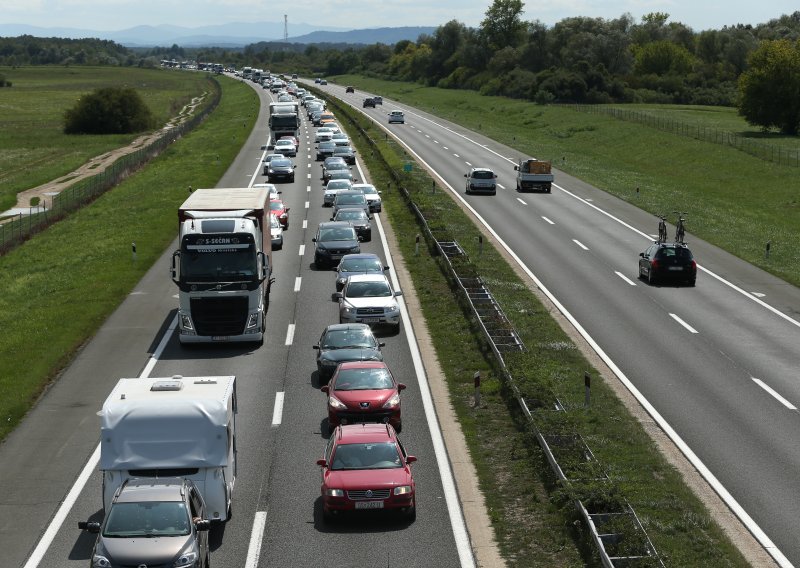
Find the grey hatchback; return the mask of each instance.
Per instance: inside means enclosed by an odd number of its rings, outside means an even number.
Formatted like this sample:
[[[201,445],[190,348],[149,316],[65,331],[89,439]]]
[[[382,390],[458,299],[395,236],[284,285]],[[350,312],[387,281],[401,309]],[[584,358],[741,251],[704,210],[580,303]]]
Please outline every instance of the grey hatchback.
[[[344,255],[349,254],[360,253],[360,245],[354,227],[348,222],[340,221],[320,222],[316,235],[312,240],[315,244],[314,263],[317,268],[336,265]]]
[[[137,478],[126,481],[117,491],[102,523],[85,521],[78,523],[79,528],[98,535],[92,554],[90,566],[171,566],[209,568],[208,531],[212,522],[205,518],[206,510],[202,495],[190,480],[177,478]]]

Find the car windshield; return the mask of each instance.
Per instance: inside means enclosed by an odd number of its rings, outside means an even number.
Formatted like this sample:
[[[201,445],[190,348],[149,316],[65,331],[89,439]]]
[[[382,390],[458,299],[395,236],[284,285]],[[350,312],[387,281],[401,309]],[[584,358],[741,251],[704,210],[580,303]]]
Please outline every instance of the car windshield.
[[[351,298],[380,297],[387,297],[392,296],[392,292],[387,282],[383,281],[369,282],[355,282],[351,281],[347,287],[346,297]]]
[[[270,165],[273,167],[290,167],[291,165],[291,161],[284,158],[277,159],[277,158],[270,161]]]
[[[335,142],[328,140],[324,140],[319,143],[319,148],[322,149],[331,149],[335,148]]]
[[[271,211],[279,211],[284,209],[284,206],[282,202],[278,201],[271,201],[270,203],[270,207]]]
[[[493,172],[489,171],[474,171],[471,176],[475,179],[493,179]]]
[[[270,215],[270,224],[272,229],[280,229],[281,227],[280,223],[275,215]]]
[[[331,466],[331,470],[352,470],[402,468],[400,453],[393,442],[378,443],[340,444],[336,447]]]
[[[342,329],[340,330],[329,330],[325,335],[321,343],[321,347],[325,349],[367,348],[375,348],[376,344],[374,338],[368,329]]]
[[[340,264],[338,269],[342,272],[376,272],[378,273],[383,272],[383,267],[379,259],[345,259]]]
[[[336,216],[337,220],[348,221],[368,220],[368,218],[365,211],[361,209],[343,209],[338,212]]]
[[[340,369],[338,373],[334,387],[335,390],[349,391],[356,390],[375,390],[390,389],[394,387],[394,384],[387,368],[362,368]]]
[[[326,242],[335,241],[339,241],[356,240],[355,230],[351,227],[334,227],[336,228],[321,229],[318,241]]]
[[[190,534],[190,517],[184,502],[175,502],[150,502],[116,503],[111,507],[109,515],[103,531],[103,536],[113,538],[124,538],[146,536],[182,536]]]
[[[351,186],[350,182],[346,179],[334,179],[327,184],[326,189],[331,190],[340,190],[349,189]]]
[[[334,155],[348,155],[352,154],[352,150],[349,146],[345,145],[341,145],[334,143],[335,144]]]
[[[371,194],[377,194],[377,191],[375,187],[371,185],[363,185],[365,186],[361,186],[358,188],[364,195]]]
[[[341,206],[344,205],[364,205],[366,202],[365,198],[363,194],[357,195],[341,195],[337,196],[336,201],[337,205]]]
[[[278,140],[275,145],[276,147],[281,146],[294,146],[293,142],[289,140]]]

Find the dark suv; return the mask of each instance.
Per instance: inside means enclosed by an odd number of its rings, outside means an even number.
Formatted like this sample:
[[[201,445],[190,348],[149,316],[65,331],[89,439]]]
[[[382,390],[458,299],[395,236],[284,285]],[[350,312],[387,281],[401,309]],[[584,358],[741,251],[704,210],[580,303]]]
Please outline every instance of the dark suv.
[[[684,281],[690,286],[694,286],[696,282],[697,266],[690,249],[684,243],[673,243],[655,242],[639,255],[639,277],[644,278],[652,285],[659,281],[669,280]]]
[[[374,99],[372,98],[365,98],[363,101],[363,107],[365,108],[370,107],[375,108],[376,104]]]
[[[90,566],[177,566],[189,568],[209,568],[208,531],[212,522],[206,518],[205,502],[195,486],[190,480],[179,478],[166,478],[150,479],[138,478],[126,481],[117,491],[102,523],[98,522],[78,522],[79,528],[98,535],[92,554]]]

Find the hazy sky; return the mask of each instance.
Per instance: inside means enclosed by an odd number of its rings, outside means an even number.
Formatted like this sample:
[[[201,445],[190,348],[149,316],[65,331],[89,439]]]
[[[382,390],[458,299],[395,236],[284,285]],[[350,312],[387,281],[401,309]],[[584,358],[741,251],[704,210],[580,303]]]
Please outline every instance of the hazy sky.
[[[437,26],[454,19],[471,27],[478,26],[492,1],[488,0],[294,0],[290,1],[256,0],[0,0],[0,24],[27,24],[48,27],[75,27],[102,30],[119,30],[138,25],[170,24],[191,27],[205,25],[247,21],[282,22],[284,14],[288,15],[289,35],[292,36],[292,22],[349,29],[408,26]],[[629,12],[638,22],[643,14],[656,11],[669,13],[671,22],[682,22],[697,31],[740,23],[757,24],[800,9],[797,0],[766,0],[762,3],[756,0],[551,0],[535,2],[529,0],[525,5],[524,20],[540,20],[549,26],[566,17],[582,16],[612,19]]]

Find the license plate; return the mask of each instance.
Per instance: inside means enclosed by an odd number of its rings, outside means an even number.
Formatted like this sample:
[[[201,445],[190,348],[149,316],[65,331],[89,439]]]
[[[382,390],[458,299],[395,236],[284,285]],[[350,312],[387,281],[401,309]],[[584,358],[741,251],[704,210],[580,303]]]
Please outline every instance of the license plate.
[[[228,336],[212,336],[212,341],[229,341],[230,337]]]
[[[668,269],[671,271],[682,271],[683,269],[683,267],[679,266],[670,266]]]
[[[382,509],[384,505],[383,501],[360,501],[355,503],[355,509]]]
[[[380,318],[363,318],[361,321],[364,323],[377,323],[381,321]]]

